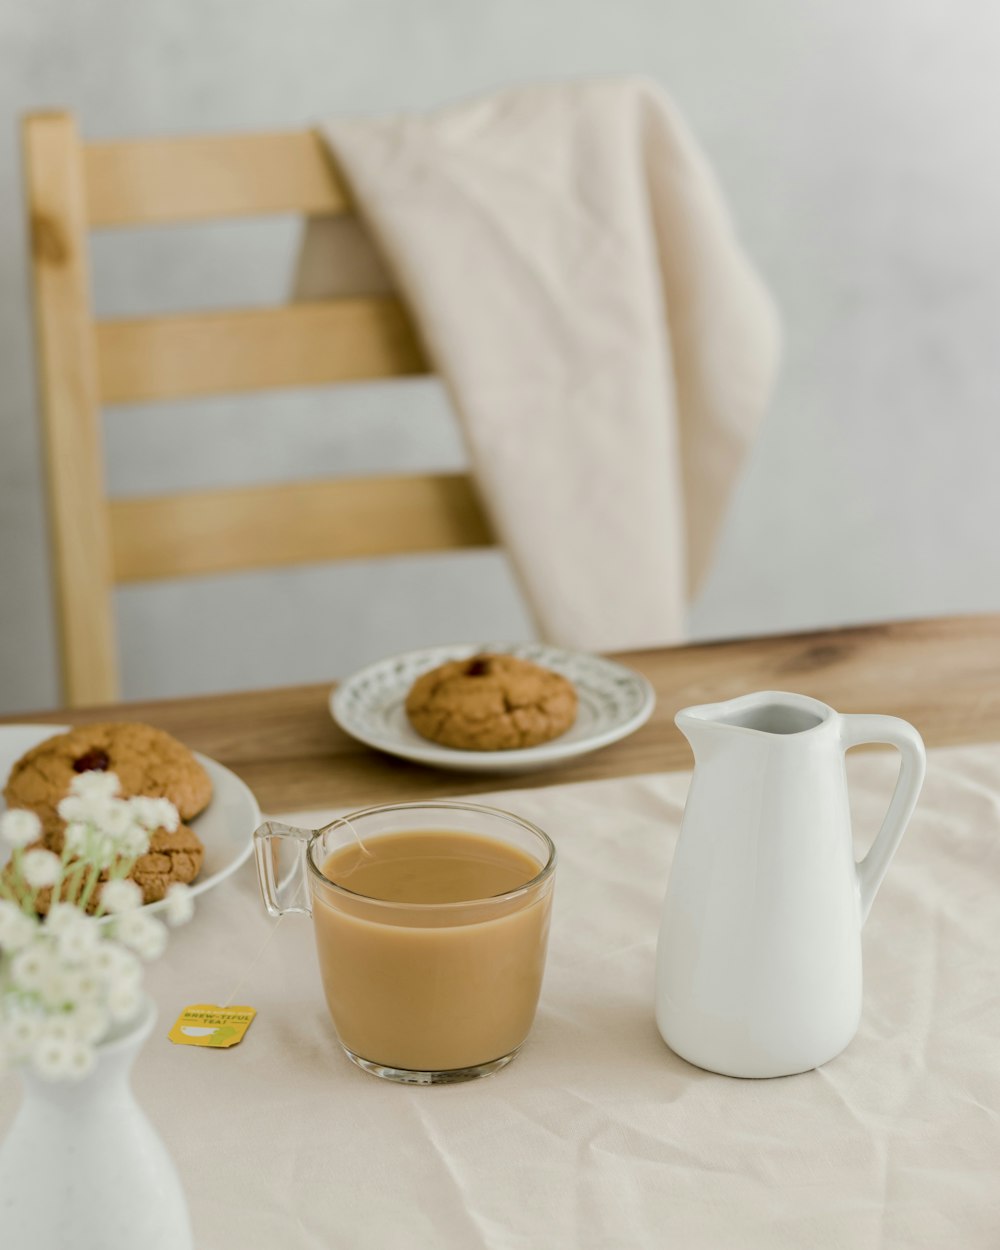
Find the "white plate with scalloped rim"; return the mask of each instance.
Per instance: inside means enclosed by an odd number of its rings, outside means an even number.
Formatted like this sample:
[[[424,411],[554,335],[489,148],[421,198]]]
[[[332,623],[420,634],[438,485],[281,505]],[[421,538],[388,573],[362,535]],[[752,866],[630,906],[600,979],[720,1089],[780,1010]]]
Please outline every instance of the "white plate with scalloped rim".
[[[335,721],[347,733],[370,746],[403,758],[444,769],[488,773],[514,772],[556,765],[570,758],[599,749],[631,734],[648,720],[656,701],[653,689],[643,676],[613,661],[588,653],[572,651],[540,643],[504,644],[451,644],[409,652],[374,663],[345,680],[330,693],[330,710]],[[458,750],[440,746],[416,734],[405,713],[405,698],[414,681],[425,672],[444,663],[487,652],[511,654],[560,673],[574,684],[580,701],[576,723],[559,738],[534,747],[492,752]]]
[[[244,782],[227,768],[200,753],[193,753],[209,774],[213,787],[213,798],[207,809],[189,823],[206,848],[202,870],[191,886],[193,895],[201,894],[217,885],[240,867],[252,852],[252,834],[262,819],[256,799]],[[0,790],[4,784],[14,763],[29,749],[51,736],[68,731],[69,726],[48,724],[0,724]],[[9,855],[0,842],[0,867]],[[162,908],[163,902],[146,905],[152,910]],[[0,797],[0,812],[7,806]]]

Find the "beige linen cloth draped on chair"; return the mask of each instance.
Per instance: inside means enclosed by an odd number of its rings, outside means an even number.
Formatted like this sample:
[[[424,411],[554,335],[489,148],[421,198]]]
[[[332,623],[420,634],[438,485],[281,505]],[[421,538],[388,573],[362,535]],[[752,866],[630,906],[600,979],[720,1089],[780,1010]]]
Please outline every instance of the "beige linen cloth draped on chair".
[[[706,570],[729,496],[770,394],[778,353],[777,320],[767,293],[738,243],[719,185],[667,95],[651,83],[629,80],[517,88],[428,115],[328,121],[321,127],[384,263],[410,308],[435,371],[442,376],[458,414],[479,492],[545,639],[585,649],[610,650],[675,642],[683,636],[687,600]],[[331,284],[338,269],[357,287],[364,268],[361,235],[332,220],[311,222],[300,261],[298,295],[305,298],[344,292]]]

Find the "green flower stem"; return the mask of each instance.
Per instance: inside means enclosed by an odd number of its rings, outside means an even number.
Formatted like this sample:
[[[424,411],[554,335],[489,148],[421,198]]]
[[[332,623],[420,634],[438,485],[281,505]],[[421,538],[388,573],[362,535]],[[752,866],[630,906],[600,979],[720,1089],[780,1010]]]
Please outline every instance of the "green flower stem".
[[[90,848],[85,845],[83,854],[74,858],[68,842],[64,841],[61,859],[64,866],[64,871],[60,886],[60,898],[65,901],[71,902],[75,904],[81,889],[88,862],[87,852]]]
[[[12,855],[13,874],[10,882],[17,896],[14,901],[18,902],[24,914],[30,917],[38,916],[35,904],[36,894],[24,879],[23,872],[23,864],[24,850],[20,847],[14,847]]]
[[[8,877],[0,876],[0,897],[8,901],[15,903],[18,907],[22,907],[22,901],[18,896],[14,888],[12,879]]]
[[[61,884],[59,897],[78,906],[78,898],[83,882],[83,878],[88,866],[85,860],[79,859],[73,862],[70,870],[64,877]]]
[[[85,912],[92,896],[97,885],[100,874],[100,869],[95,865],[92,864],[87,866],[87,871],[84,888],[77,905],[80,911]]]

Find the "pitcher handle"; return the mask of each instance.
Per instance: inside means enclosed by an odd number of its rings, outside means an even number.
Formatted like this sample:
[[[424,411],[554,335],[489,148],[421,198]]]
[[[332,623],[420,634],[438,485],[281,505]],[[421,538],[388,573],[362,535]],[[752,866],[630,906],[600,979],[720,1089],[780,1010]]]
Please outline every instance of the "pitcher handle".
[[[279,822],[269,821],[256,828],[253,837],[256,863],[260,888],[267,911],[273,917],[296,913],[311,915],[311,898],[309,890],[307,862],[308,848],[315,831],[285,825]],[[279,854],[281,842],[292,842],[292,861],[282,873]]]
[[[895,789],[884,820],[868,852],[856,865],[859,887],[861,923],[865,923],[875,897],[915,807],[923,782],[926,766],[926,755],[922,738],[914,726],[899,718],[884,715],[852,714],[839,717],[842,748],[877,743],[895,746],[901,754],[901,766]]]

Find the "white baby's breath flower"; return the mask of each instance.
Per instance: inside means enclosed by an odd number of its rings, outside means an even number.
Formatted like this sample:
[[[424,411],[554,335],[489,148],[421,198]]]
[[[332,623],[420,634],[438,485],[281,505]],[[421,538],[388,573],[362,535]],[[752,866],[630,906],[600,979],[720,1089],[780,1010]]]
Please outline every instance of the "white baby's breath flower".
[[[175,831],[179,823],[179,817],[175,804],[164,798],[155,798],[144,796],[138,796],[128,801],[134,819],[146,829],[150,831],[161,828],[171,832]]]
[[[65,968],[53,957],[38,982],[35,990],[44,1004],[51,1011],[62,1011],[75,1001],[75,976],[73,971]]]
[[[116,943],[107,940],[101,942],[95,949],[87,962],[88,969],[101,978],[107,979],[113,976],[118,962],[119,953],[121,949]]]
[[[186,923],[191,920],[194,912],[194,901],[191,889],[187,884],[175,882],[168,888],[165,896],[166,900],[166,917],[168,924],[175,927]]]
[[[157,827],[157,806],[158,800],[149,796],[135,796],[128,800],[130,811],[135,822],[147,829],[153,829]]]
[[[119,850],[115,840],[101,832],[92,831],[88,836],[85,846],[79,853],[81,859],[85,860],[88,864],[102,871],[111,867],[119,856]]]
[[[159,921],[143,911],[126,912],[115,920],[115,937],[127,946],[143,959],[148,961],[158,958],[165,948],[168,936],[166,927]]]
[[[35,938],[39,925],[36,919],[25,914],[10,900],[0,900],[0,951],[11,953],[18,951],[31,942]]]
[[[132,911],[141,906],[143,901],[142,889],[134,881],[127,879],[115,879],[105,883],[101,891],[101,904],[107,912],[114,914],[120,914]]]
[[[115,1022],[120,1023],[131,1021],[138,1014],[142,1004],[142,995],[138,987],[116,987],[110,993],[107,1000],[107,1007],[111,1017]]]
[[[82,855],[86,848],[90,835],[90,826],[85,822],[75,819],[66,825],[64,833],[64,845],[71,854],[75,856]]]
[[[107,1029],[108,1015],[98,1008],[71,1013],[60,1012],[47,1018],[37,1012],[15,1011],[0,1028],[0,1037],[13,1061],[29,1061],[40,1074],[48,1079],[79,1078],[90,1072],[96,1057],[93,1045]]]
[[[56,901],[50,907],[44,922],[46,934],[57,936],[69,930],[75,929],[84,917],[77,907],[71,903],[64,901]]]
[[[157,827],[162,828],[168,832],[175,832],[179,826],[180,822],[179,814],[175,805],[164,797],[155,800],[157,809],[156,813]]]
[[[70,1015],[66,1014],[61,1014],[48,1018],[42,1026],[40,1040],[47,1041],[69,1042],[77,1039],[77,1031]]]
[[[139,990],[143,981],[143,969],[140,960],[135,953],[119,946],[118,951],[119,957],[116,963],[113,975],[115,985]]]
[[[105,940],[101,943],[89,961],[89,970],[110,986],[138,987],[142,980],[142,967],[135,955],[117,942]]]
[[[39,991],[46,982],[52,968],[52,958],[50,950],[41,938],[36,938],[33,942],[15,953],[10,961],[10,978],[16,988],[28,991]]]
[[[68,822],[77,822],[98,827],[102,826],[107,818],[110,805],[121,801],[101,794],[70,794],[60,801],[57,807],[60,816]]]
[[[67,965],[76,968],[86,964],[100,941],[100,931],[97,921],[67,904],[63,904],[77,917],[74,923],[62,923],[53,935],[59,958]],[[50,924],[46,923],[46,931],[50,931]]]
[[[120,789],[119,777],[113,772],[92,770],[76,775],[73,779],[70,786],[71,795],[87,798],[98,799],[107,799],[112,798],[118,794]]]
[[[21,866],[22,875],[27,883],[36,890],[57,885],[62,875],[62,865],[58,856],[47,850],[38,848],[28,851],[24,854]]]
[[[122,857],[128,859],[137,859],[149,850],[150,841],[146,831],[141,825],[135,824],[122,836],[119,845],[119,852]]]
[[[88,1075],[93,1069],[96,1063],[97,1054],[95,1048],[81,1040],[77,1040],[69,1046],[65,1062],[65,1075],[68,1079],[79,1080]]]
[[[88,819],[89,806],[86,800],[77,795],[69,794],[58,802],[57,809],[59,816],[66,822],[84,822]]]
[[[77,952],[89,955],[100,941],[101,933],[99,922],[79,909],[75,904],[61,900],[52,904],[44,920],[44,931],[47,936],[54,938],[61,954],[69,955]],[[63,945],[64,939],[66,943],[64,952]]]
[[[104,997],[106,980],[84,964],[68,970],[72,977],[69,987],[70,991],[66,1001],[71,1003],[75,1009],[87,1004],[96,1002]]]
[[[110,1017],[108,1011],[101,1005],[91,1002],[85,1002],[77,1005],[72,1014],[72,1018],[77,1039],[88,1044],[94,1044],[101,1040],[110,1025]]]
[[[84,965],[70,966],[56,962],[42,982],[37,992],[51,1011],[62,1012],[74,1010],[84,1003],[102,1001],[106,991],[106,981]]]
[[[31,1053],[31,1061],[37,1072],[46,1079],[51,1080],[63,1079],[70,1074],[70,1055],[73,1043],[65,1039],[47,1037],[43,1034],[36,1043]]]
[[[13,847],[24,847],[38,840],[41,835],[41,822],[34,812],[18,809],[11,809],[0,815],[0,835]]]
[[[153,919],[141,949],[137,952],[143,960],[148,962],[158,959],[163,955],[169,940],[167,926],[160,921]]]
[[[107,802],[106,810],[100,823],[101,831],[111,840],[117,842],[128,834],[134,826],[134,817],[128,802],[120,799],[112,799]]]
[[[9,1013],[4,1023],[4,1035],[9,1054],[12,1060],[17,1061],[26,1058],[31,1052],[41,1032],[42,1018],[36,1011],[16,1010]]]

